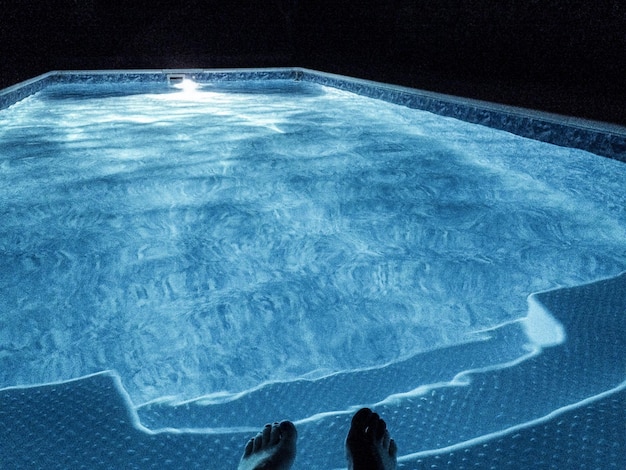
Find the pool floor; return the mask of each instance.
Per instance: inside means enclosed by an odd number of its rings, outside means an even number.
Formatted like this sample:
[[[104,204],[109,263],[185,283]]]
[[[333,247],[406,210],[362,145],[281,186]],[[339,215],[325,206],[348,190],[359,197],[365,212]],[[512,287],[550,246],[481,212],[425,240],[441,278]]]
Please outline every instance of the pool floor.
[[[0,453],[7,468],[236,468],[244,443],[268,421],[292,419],[299,431],[297,468],[331,469],[345,467],[343,443],[353,412],[367,405],[382,415],[399,446],[399,468],[626,468],[626,237],[624,164],[583,150],[549,144],[389,102],[420,103],[424,95],[320,73],[222,72],[206,83],[161,81],[172,74],[127,74],[135,83],[121,83],[117,74],[63,74],[46,78],[57,80],[0,112],[0,264],[0,423]],[[610,153],[620,150],[615,135],[578,123],[563,135],[585,136]],[[475,103],[451,99],[446,110],[465,116],[484,116]],[[526,113],[497,111],[504,126]],[[547,136],[568,122],[548,128],[526,123]]]

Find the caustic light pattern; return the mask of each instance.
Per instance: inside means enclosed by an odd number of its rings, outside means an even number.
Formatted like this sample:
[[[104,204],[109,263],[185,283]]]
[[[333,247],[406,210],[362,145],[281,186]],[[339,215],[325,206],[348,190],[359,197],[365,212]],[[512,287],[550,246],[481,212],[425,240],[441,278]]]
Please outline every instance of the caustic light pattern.
[[[310,84],[287,82],[211,84],[179,90],[148,88],[144,85],[51,86],[0,113],[0,293],[0,384],[8,395],[25,386],[62,381],[114,369],[143,427],[220,429],[232,438],[274,419],[291,418],[311,434],[302,452],[321,459],[316,468],[342,465],[341,449],[319,452],[330,431],[358,404],[379,403],[390,408],[389,425],[408,440],[400,451],[407,462],[426,457],[429,449],[441,449],[530,422],[620,386],[625,378],[618,365],[584,369],[594,378],[557,384],[547,378],[559,370],[536,360],[555,348],[577,364],[576,346],[586,328],[560,317],[542,295],[527,299],[530,294],[615,276],[626,267],[626,165],[585,152],[551,145]],[[494,402],[461,414],[468,420],[451,430],[445,425],[421,439],[410,438],[414,413],[428,419],[454,404],[481,402],[486,395]],[[519,382],[550,383],[556,389],[535,407]],[[485,415],[505,392],[518,396],[518,405]]]

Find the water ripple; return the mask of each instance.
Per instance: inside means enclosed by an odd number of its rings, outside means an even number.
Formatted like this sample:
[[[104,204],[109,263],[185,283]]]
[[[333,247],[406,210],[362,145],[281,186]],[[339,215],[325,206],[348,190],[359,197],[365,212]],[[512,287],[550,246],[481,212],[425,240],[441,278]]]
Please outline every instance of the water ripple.
[[[90,97],[55,99],[53,89],[0,112],[0,257],[1,361],[0,385],[30,384],[66,379],[106,369],[116,369],[134,400],[141,402],[167,395],[189,398],[216,392],[242,392],[266,382],[312,377],[387,364],[418,353],[461,343],[475,332],[525,316],[528,293],[618,273],[626,263],[624,164],[395,106],[331,92],[290,95],[226,94],[216,89],[194,101],[179,102],[167,94],[113,94],[100,101]]]

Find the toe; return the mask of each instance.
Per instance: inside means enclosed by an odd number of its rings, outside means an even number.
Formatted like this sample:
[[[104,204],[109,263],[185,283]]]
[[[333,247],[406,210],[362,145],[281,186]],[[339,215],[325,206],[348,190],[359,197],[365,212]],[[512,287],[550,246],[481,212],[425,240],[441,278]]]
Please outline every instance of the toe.
[[[385,431],[383,436],[382,443],[384,449],[389,449],[390,441],[390,435],[388,431]]]
[[[262,449],[263,447],[263,434],[261,433],[259,433],[255,436],[254,441],[254,452],[256,452]]]
[[[269,439],[269,445],[275,445],[280,441],[281,437],[281,433],[280,428],[278,423],[274,423],[271,427],[271,431]]]
[[[365,438],[369,441],[380,441],[382,438],[386,429],[386,424],[380,417],[377,413],[372,412],[368,418],[366,424],[364,431]]]
[[[244,457],[246,457],[250,455],[253,452],[254,448],[254,437],[247,442],[247,443],[244,450]]]
[[[372,426],[378,416],[368,408],[362,408],[353,416],[347,438],[347,442],[358,442],[367,441],[373,439],[374,430]]]
[[[271,439],[272,425],[270,424],[266,424],[263,429],[262,434],[262,443],[263,447],[267,447],[270,443]]]
[[[353,416],[352,421],[352,426],[356,428],[360,428],[364,429],[367,425],[373,413],[369,408],[362,408]]]
[[[374,436],[375,440],[379,441],[382,440],[386,432],[386,425],[385,421],[380,418],[378,414],[374,413],[376,420],[373,424],[372,422],[372,427],[374,430]]]
[[[392,439],[391,438],[389,445],[389,455],[393,458],[395,459],[397,455],[397,446],[394,440]]]
[[[292,422],[288,421],[283,421],[278,425],[281,435],[281,439],[294,440],[297,436],[297,431],[295,426]]]

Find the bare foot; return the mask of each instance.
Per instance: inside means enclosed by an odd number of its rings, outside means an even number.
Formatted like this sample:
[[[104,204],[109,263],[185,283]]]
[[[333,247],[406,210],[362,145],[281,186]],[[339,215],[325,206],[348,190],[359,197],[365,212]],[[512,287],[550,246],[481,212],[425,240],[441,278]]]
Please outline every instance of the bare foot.
[[[353,470],[395,470],[397,465],[397,447],[386,428],[386,422],[368,408],[363,408],[354,415],[346,441],[346,451],[348,462],[348,469]]]
[[[264,429],[253,438],[248,441],[238,467],[238,470],[287,470],[291,468],[296,454],[296,448],[297,432],[295,426],[289,421],[282,421],[284,422],[265,425]]]

